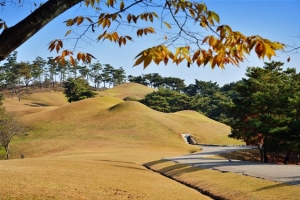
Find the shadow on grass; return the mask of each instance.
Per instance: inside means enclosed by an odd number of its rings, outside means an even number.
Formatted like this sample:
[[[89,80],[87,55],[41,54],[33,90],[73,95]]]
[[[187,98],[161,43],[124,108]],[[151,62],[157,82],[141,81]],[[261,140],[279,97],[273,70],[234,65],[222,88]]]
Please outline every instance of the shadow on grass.
[[[128,166],[114,165],[108,165],[111,166],[116,167],[129,169],[136,170],[146,171],[146,169],[136,167]]]
[[[205,170],[204,169],[196,167],[194,167],[184,164],[176,164],[176,162],[170,166],[159,169],[154,169],[150,167],[153,166],[157,164],[161,164],[166,163],[171,161],[165,160],[158,160],[160,161],[155,161],[144,164],[145,167],[164,176],[182,184],[188,187],[196,190],[202,194],[206,195],[212,198],[213,199],[221,200],[225,200],[226,198],[223,197],[218,195],[213,194],[209,191],[198,187],[185,181],[181,180],[175,176],[180,176],[181,174],[185,174],[201,170]]]
[[[257,191],[261,191],[265,190],[274,189],[282,187],[287,187],[291,185],[284,183],[277,183],[279,184],[264,187],[254,190]]]
[[[176,161],[174,165],[173,163],[171,166],[164,167],[160,169],[155,170],[155,171],[168,176],[179,176],[179,175],[193,172],[201,170],[204,170],[201,168],[197,167],[193,167],[189,165],[185,164],[176,164]],[[154,165],[159,164],[161,164],[166,163],[171,161],[165,160],[157,160],[159,161],[148,162],[150,163],[145,163],[144,166],[153,170],[151,167]]]
[[[50,105],[46,104],[37,102],[33,102],[30,104],[24,104],[32,107],[46,107]]]
[[[157,164],[165,163],[167,161],[162,160],[159,160],[150,162],[144,164],[144,166],[150,167]]]
[[[108,162],[121,163],[131,164],[135,164],[137,163],[131,162],[120,161],[110,160],[96,160],[99,161]]]

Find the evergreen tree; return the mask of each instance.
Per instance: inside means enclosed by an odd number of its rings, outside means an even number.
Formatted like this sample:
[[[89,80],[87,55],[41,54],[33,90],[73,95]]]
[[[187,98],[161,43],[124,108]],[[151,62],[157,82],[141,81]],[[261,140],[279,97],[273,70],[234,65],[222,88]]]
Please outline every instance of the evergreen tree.
[[[97,95],[95,94],[97,93],[92,92],[88,83],[85,79],[78,77],[80,78],[73,79],[75,78],[68,78],[66,82],[64,84],[64,89],[65,87],[64,93],[68,99],[68,102],[77,101],[82,100],[87,98],[91,98]]]

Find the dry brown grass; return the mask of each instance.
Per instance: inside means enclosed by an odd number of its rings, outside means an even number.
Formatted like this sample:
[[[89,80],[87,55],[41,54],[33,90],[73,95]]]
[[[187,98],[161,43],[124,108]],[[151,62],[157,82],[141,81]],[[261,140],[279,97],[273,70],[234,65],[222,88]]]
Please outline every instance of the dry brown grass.
[[[68,104],[67,98],[65,96],[62,92],[45,92],[43,93],[35,93],[22,97],[22,100],[26,100],[34,102],[40,103],[45,106],[62,106]]]
[[[137,83],[129,82],[131,83],[126,83],[122,84],[110,89],[103,91],[98,92],[100,96],[110,96],[118,98],[123,99],[126,97],[135,97],[135,99],[140,99],[144,98],[145,95],[152,92],[156,90],[157,89],[150,88],[146,86]]]
[[[191,133],[199,142],[204,143],[225,144],[240,143],[227,137],[229,127],[209,119],[198,113],[192,112],[168,114],[155,111],[138,102],[133,101],[125,102],[117,98],[111,97],[98,97],[73,103],[57,108],[24,116],[21,120],[27,125],[29,137],[17,138],[12,145],[14,152],[13,156],[18,157],[21,153],[25,153],[30,157],[35,157],[49,155],[58,155],[78,149],[82,152],[86,151],[90,148],[94,149],[93,144],[97,145],[103,142],[113,146],[117,146],[122,145],[132,147],[140,147],[148,145],[159,148],[164,147],[178,149],[184,153],[192,152],[196,151],[194,146],[186,145],[181,138],[181,133]],[[34,151],[30,148],[23,148],[28,146],[32,147],[36,145]],[[191,118],[186,114],[191,113]]]
[[[114,155],[114,152],[109,152],[83,154],[79,155],[72,155],[61,157],[30,159],[19,160],[1,161],[1,167],[0,179],[5,181],[5,187],[1,187],[0,192],[1,199],[60,199],[114,199],[118,200],[125,199],[183,199],[210,199],[195,191],[178,183],[165,178],[141,166],[119,156]]]
[[[21,153],[25,155],[25,159],[15,159],[8,161],[0,161],[0,181],[5,180],[5,187],[0,188],[0,199],[138,199],[203,199],[207,198],[195,191],[144,168],[141,164],[166,157],[180,155],[199,150],[193,146],[185,144],[181,137],[181,133],[190,133],[201,143],[231,144],[240,142],[228,138],[229,127],[209,119],[198,113],[190,111],[185,111],[169,114],[155,111],[137,102],[125,102],[119,98],[111,97],[99,97],[59,106],[54,102],[50,106],[34,107],[29,102],[36,102],[47,103],[42,97],[36,96],[29,100],[25,100],[20,102],[7,99],[5,103],[8,110],[22,112],[21,120],[27,125],[29,135],[18,138],[14,138],[11,145],[13,158],[19,158]],[[231,177],[221,176],[219,172],[212,172],[208,170],[201,170],[201,177],[197,176],[194,169],[190,168],[175,175],[203,188],[219,195],[234,195],[239,194],[238,182],[234,181],[241,179],[252,186],[252,180],[235,174]],[[264,182],[254,188],[269,191],[286,189],[286,186],[280,187]],[[247,199],[251,199],[251,193],[260,193],[254,190],[247,190],[249,196],[241,195]],[[158,165],[166,169],[172,165]],[[216,178],[217,181],[209,181]],[[233,190],[230,184],[234,184]],[[223,177],[226,181],[222,182]]]
[[[250,199],[252,200],[257,199],[271,200],[286,199],[299,199],[300,187],[287,184],[269,181],[252,177],[244,176],[230,172],[224,173],[218,171],[210,170],[205,170],[197,167],[193,167],[183,164],[174,164],[173,162],[165,161],[149,162],[145,165],[152,169],[167,176],[169,176],[176,180],[183,182],[207,193],[213,194],[220,198],[227,199],[241,200]]]

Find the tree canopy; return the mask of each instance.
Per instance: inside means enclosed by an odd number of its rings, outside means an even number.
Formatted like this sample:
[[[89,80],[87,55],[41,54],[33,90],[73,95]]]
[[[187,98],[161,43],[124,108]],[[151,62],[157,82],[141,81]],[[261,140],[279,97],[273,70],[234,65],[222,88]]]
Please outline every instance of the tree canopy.
[[[280,67],[284,64],[282,62],[265,63],[264,68],[256,67],[251,67],[247,69],[246,78],[236,84],[235,88],[236,92],[229,110],[232,120],[228,123],[232,129],[230,137],[244,140],[247,144],[256,145],[260,148],[263,159],[267,162],[266,152],[291,151],[300,152],[299,145],[299,96],[300,76],[294,69],[290,68],[284,70]]]
[[[69,102],[82,100],[88,98],[94,97],[96,94],[91,90],[89,85],[87,81],[84,79],[80,77],[78,78],[67,78],[69,79],[65,82],[64,83],[64,89],[65,87],[64,93],[68,99]]]
[[[81,8],[85,7],[89,10],[94,10],[96,14],[75,17],[64,21],[65,25],[71,28],[64,34],[67,39],[72,33],[72,27],[82,27],[82,33],[79,34],[74,44],[74,50],[64,49],[63,39],[55,39],[49,43],[49,51],[55,50],[60,55],[55,58],[55,61],[65,64],[67,58],[75,67],[75,58],[84,62],[91,62],[93,52],[81,52],[77,51],[76,46],[77,42],[89,31],[94,33],[94,40],[99,41],[107,40],[115,43],[121,46],[133,41],[135,37],[143,37],[161,32],[162,43],[143,50],[135,57],[136,59],[134,66],[141,64],[146,68],[153,61],[155,64],[172,62],[178,64],[185,61],[188,67],[192,64],[199,66],[203,66],[210,64],[212,68],[217,67],[224,68],[226,64],[239,65],[253,49],[259,58],[276,56],[276,50],[282,50],[285,45],[281,43],[271,41],[258,35],[253,35],[247,36],[239,31],[232,30],[231,26],[224,24],[220,24],[220,18],[218,14],[208,8],[205,3],[201,3],[185,0],[166,0],[162,1],[142,0],[133,1],[113,0],[49,0],[42,4],[27,17],[12,27],[6,27],[5,18],[0,19],[0,27],[3,31],[0,35],[0,60],[4,60],[9,54],[55,18],[75,5],[80,4]],[[135,34],[131,35],[124,34],[123,30],[130,27],[135,30]],[[198,27],[197,31],[189,30],[189,26]],[[154,25],[158,22],[164,25],[164,30],[159,26]],[[139,12],[135,11],[134,8],[139,8]],[[201,34],[204,30],[207,34]],[[4,3],[2,6],[9,6]]]
[[[15,115],[6,111],[4,108],[0,107],[0,144],[5,148],[6,154],[6,159],[9,159],[10,155],[10,149],[9,144],[11,140],[14,136],[19,135],[24,133],[24,129],[20,122],[16,119]]]

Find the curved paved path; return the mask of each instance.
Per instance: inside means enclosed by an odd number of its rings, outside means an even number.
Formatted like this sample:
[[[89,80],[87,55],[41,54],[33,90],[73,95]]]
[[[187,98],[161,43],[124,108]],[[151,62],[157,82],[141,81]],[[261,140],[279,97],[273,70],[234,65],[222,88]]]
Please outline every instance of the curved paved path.
[[[206,146],[199,146],[204,149],[200,153],[196,153],[177,157],[165,158],[163,160],[169,160],[177,162],[182,163],[188,164],[192,166],[208,169],[218,170],[222,172],[232,172],[264,179],[272,180],[273,181],[294,184],[300,186],[300,165],[282,165],[267,163],[261,163],[244,161],[234,160],[229,161],[225,159],[209,158],[207,157],[227,152],[234,151],[242,149],[248,149],[252,147],[235,146],[233,147]]]

